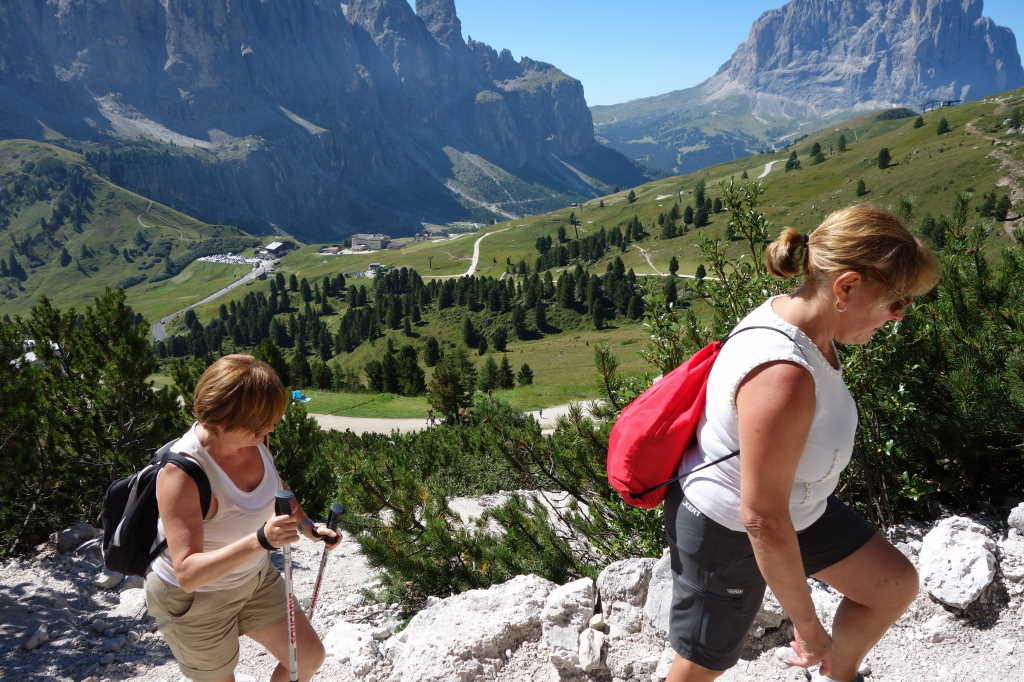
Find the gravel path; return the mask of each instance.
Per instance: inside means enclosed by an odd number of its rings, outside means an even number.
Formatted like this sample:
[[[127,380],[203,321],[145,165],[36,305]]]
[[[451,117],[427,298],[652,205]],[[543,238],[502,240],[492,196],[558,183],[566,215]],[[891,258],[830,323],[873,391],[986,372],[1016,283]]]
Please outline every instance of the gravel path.
[[[430,426],[425,418],[395,419],[353,417],[315,413],[309,413],[322,428],[339,431],[349,430],[356,434],[371,433],[407,433],[426,429]],[[543,433],[549,433],[553,431],[559,417],[568,414],[570,404],[567,403],[524,413],[535,419],[541,426]],[[590,406],[596,401],[581,401],[585,411],[589,413]]]

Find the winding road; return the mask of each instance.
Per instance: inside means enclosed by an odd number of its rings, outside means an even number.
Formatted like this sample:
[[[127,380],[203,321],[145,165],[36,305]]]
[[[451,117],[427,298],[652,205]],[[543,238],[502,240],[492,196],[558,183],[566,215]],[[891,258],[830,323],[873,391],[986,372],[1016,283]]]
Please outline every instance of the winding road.
[[[773,166],[781,160],[772,160],[774,161],[767,162],[762,172],[757,178],[760,179],[766,177],[770,172]]]
[[[210,302],[222,296],[231,290],[249,282],[263,274],[272,272],[275,261],[261,260],[254,265],[252,270],[225,287],[195,303],[162,318],[151,325],[151,334],[155,340],[160,341],[166,338],[165,326],[173,319],[189,310]]]
[[[480,253],[480,243],[486,238],[492,235],[512,229],[512,226],[484,234],[475,241],[473,249],[473,254],[470,266],[465,273],[454,275],[429,275],[422,277],[425,279],[449,279],[467,277],[474,275],[478,265]]]

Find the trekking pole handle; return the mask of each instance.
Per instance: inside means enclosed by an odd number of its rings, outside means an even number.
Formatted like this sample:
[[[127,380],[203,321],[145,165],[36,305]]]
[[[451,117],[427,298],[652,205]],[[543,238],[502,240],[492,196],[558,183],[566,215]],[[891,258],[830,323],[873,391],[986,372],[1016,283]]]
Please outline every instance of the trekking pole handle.
[[[278,515],[285,515],[290,516],[292,513],[292,502],[295,498],[294,494],[290,491],[286,490],[279,490],[275,496],[275,513]]]
[[[332,531],[336,530],[340,518],[346,511],[344,506],[339,503],[332,503],[327,523],[327,527]],[[329,537],[325,535],[319,535],[327,545],[334,545],[339,539],[339,537]]]

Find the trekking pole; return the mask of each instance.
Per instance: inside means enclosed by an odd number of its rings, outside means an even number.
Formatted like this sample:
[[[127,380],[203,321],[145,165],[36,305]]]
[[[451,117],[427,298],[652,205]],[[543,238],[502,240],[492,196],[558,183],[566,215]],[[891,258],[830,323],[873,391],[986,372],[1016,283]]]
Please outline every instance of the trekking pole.
[[[297,665],[296,632],[295,625],[295,610],[292,580],[292,560],[290,544],[285,544],[283,550],[285,577],[288,636],[289,674],[289,682],[298,682]],[[293,492],[282,490],[276,493],[275,500],[275,511],[277,515],[292,515]]]
[[[323,552],[308,611],[308,619],[312,622],[322,578],[328,555],[328,549],[325,545]],[[331,530],[336,530],[339,518],[345,513],[345,509],[343,505],[339,503],[332,503],[327,523],[327,527]],[[326,536],[321,536],[326,545],[333,545],[340,539],[337,537],[331,538]]]

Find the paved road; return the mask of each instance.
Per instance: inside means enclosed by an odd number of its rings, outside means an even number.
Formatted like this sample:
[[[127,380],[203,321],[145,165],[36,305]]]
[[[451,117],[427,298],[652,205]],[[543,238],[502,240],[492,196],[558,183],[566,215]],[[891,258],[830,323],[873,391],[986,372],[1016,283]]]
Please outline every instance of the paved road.
[[[166,338],[165,326],[173,319],[189,310],[205,304],[218,298],[233,289],[249,282],[263,274],[272,272],[275,261],[261,260],[254,265],[252,270],[222,289],[189,306],[164,317],[151,325],[151,334],[157,342]]]
[[[395,419],[348,417],[316,413],[311,412],[310,416],[314,418],[322,428],[340,431],[350,430],[355,434],[372,433],[390,433],[395,431],[405,433],[428,429],[427,419]],[[536,419],[545,434],[553,431],[558,418],[568,413],[569,403],[524,413]],[[596,401],[581,401],[587,415]]]

